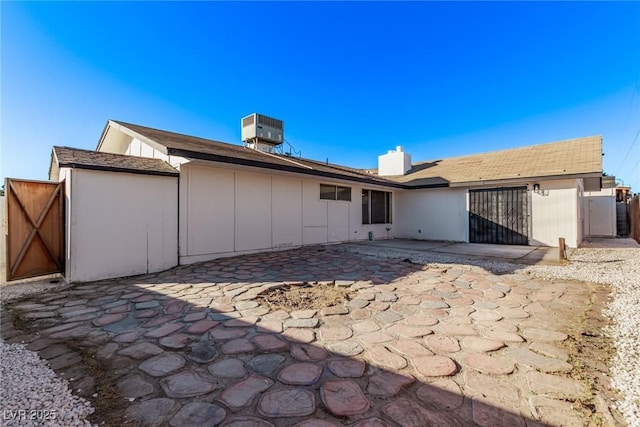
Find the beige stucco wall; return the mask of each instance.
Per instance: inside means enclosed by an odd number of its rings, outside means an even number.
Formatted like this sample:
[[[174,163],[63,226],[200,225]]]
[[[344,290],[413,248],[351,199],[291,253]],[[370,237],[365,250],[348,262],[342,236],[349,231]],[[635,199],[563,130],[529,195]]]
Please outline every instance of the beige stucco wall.
[[[362,225],[361,186],[345,183],[316,180],[289,174],[274,174],[271,170],[261,173],[218,165],[210,166],[205,162],[183,164],[181,168],[180,191],[180,264],[186,264],[236,254],[295,247],[305,245],[367,239],[370,230],[376,238],[395,237],[395,224]],[[328,201],[319,199],[319,186],[321,182],[352,187],[352,201]],[[396,206],[392,206],[392,220],[397,210]]]
[[[468,225],[467,190],[462,188],[449,188],[445,189],[433,189],[401,191],[397,195],[397,237],[404,238],[427,240],[462,241],[468,241]]]
[[[86,281],[150,273],[164,270],[178,265],[177,243],[178,217],[177,203],[178,177],[167,177],[62,168],[60,176],[61,180],[66,178],[66,230],[67,234],[66,279],[70,282]]]

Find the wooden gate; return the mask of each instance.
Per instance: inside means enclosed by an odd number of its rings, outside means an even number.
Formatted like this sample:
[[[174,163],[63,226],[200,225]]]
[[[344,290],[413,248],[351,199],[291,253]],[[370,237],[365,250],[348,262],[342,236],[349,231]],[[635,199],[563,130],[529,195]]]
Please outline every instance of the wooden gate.
[[[7,178],[5,185],[7,208],[7,281],[56,273],[64,273],[64,182],[58,183],[12,179]]]
[[[512,188],[502,188],[475,190],[469,190],[469,239],[471,243],[485,243],[519,245],[528,245],[528,199],[526,187],[514,187]]]

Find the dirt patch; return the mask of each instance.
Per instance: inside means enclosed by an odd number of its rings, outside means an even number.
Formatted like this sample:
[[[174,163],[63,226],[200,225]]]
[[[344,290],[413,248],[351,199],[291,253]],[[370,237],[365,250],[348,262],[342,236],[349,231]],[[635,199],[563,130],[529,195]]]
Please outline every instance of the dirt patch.
[[[607,335],[605,329],[612,322],[602,314],[609,300],[609,287],[599,284],[589,284],[592,288],[589,304],[583,312],[583,315],[568,324],[569,328],[569,338],[563,344],[570,357],[569,361],[574,368],[570,375],[574,379],[581,381],[591,393],[592,398],[588,400],[579,402],[584,409],[591,413],[589,426],[624,425],[624,419],[621,414],[612,408],[614,402],[619,401],[620,398],[610,384],[609,370],[615,351],[612,338]]]
[[[286,311],[314,309],[319,310],[324,308],[342,304],[350,300],[355,296],[355,292],[330,284],[313,284],[306,283],[302,284],[294,284],[286,285],[268,290],[258,296],[257,301],[265,304],[276,311],[281,309]]]
[[[123,412],[132,404],[120,394],[115,385],[116,377],[108,365],[102,362],[97,360],[95,356],[95,350],[73,340],[67,341],[60,341],[82,356],[82,365],[95,380],[95,394],[88,396],[83,396],[86,400],[90,401],[95,410],[93,414],[89,415],[87,419],[93,425],[98,425],[102,427],[118,427],[122,426],[137,427],[141,425],[138,421],[126,419]],[[65,370],[58,370],[58,374],[65,377]]]

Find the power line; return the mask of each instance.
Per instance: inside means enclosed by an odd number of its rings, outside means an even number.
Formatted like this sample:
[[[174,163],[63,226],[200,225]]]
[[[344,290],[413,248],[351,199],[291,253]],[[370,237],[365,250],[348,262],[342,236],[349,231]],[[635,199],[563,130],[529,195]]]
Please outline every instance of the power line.
[[[622,140],[624,140],[629,119],[632,110],[633,104],[634,98],[635,100],[635,95],[638,89],[638,84],[640,80],[640,76],[636,78],[633,88],[631,100],[628,108],[628,112],[625,121],[622,134]],[[633,146],[634,142],[633,141],[625,158],[620,165],[618,171],[616,171],[616,175],[617,175],[627,158],[630,151]],[[638,134],[636,134],[637,139]],[[635,142],[635,137],[634,140]]]
[[[631,170],[630,174],[628,175],[632,175],[635,170],[638,166],[639,164],[640,166],[640,159],[639,159]]]
[[[633,147],[637,141],[638,137],[640,133],[640,129],[639,129],[634,138],[623,160],[615,174],[615,175],[619,175],[618,174],[628,157],[631,152]]]

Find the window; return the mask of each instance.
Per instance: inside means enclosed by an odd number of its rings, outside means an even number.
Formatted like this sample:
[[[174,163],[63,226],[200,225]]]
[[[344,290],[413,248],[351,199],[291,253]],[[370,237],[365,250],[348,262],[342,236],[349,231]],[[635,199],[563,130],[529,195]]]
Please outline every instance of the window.
[[[391,213],[392,193],[388,192],[371,190],[362,190],[362,224],[383,224],[392,222]]]
[[[330,200],[351,201],[351,188],[332,185],[320,184],[320,199],[325,200]]]

